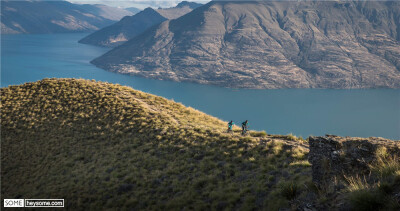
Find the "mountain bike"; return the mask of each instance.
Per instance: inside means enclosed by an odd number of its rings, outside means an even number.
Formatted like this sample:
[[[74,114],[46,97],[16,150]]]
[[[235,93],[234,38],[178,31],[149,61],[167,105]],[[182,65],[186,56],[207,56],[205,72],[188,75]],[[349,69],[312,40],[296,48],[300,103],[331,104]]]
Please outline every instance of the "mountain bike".
[[[227,132],[228,133],[233,134],[234,133],[231,127],[228,127]]]
[[[241,133],[243,136],[248,135],[248,128],[247,127],[243,129],[242,128],[242,133]]]

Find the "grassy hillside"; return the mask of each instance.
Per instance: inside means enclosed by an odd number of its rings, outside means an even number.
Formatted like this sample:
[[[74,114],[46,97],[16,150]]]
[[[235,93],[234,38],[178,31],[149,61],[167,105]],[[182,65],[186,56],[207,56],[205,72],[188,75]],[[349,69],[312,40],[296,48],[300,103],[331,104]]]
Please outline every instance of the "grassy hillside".
[[[253,131],[246,137],[239,136],[239,128],[235,128],[235,135],[225,133],[227,123],[181,104],[166,99],[118,85],[84,80],[68,79],[46,79],[41,81],[1,89],[1,165],[2,198],[65,198],[66,207],[73,209],[118,208],[151,209],[247,209],[258,208],[275,210],[281,207],[290,207],[288,199],[304,193],[304,184],[311,180],[309,163],[305,159],[308,150],[301,140],[291,136],[273,136]],[[292,191],[293,186],[290,181],[295,181],[299,189]]]

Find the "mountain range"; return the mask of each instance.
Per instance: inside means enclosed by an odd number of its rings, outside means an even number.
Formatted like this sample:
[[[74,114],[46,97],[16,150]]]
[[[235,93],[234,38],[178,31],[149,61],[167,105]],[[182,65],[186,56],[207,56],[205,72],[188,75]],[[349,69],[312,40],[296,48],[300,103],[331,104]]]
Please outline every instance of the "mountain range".
[[[109,25],[118,21],[123,17],[128,15],[132,15],[133,13],[126,10],[98,4],[93,5],[89,4],[75,4],[65,1],[5,1],[1,0],[1,34],[8,34],[31,33],[56,33],[83,32],[94,31]]]
[[[110,71],[163,80],[184,81],[236,88],[273,89],[280,88],[335,88],[342,89],[365,88],[400,88],[400,1],[256,1],[252,2],[228,1],[213,1],[179,18],[165,21],[158,25],[150,28],[122,45],[93,60],[92,63],[99,67]]]
[[[156,10],[149,7],[142,11],[132,16],[127,16],[118,22],[107,27],[101,29],[85,37],[79,41],[80,43],[100,46],[111,47],[115,47],[120,45],[124,43],[130,39],[140,34],[152,26],[156,25],[166,20],[170,19],[174,19],[192,11],[194,9],[202,5],[197,3],[184,1],[179,3],[176,7],[162,9],[160,8]]]

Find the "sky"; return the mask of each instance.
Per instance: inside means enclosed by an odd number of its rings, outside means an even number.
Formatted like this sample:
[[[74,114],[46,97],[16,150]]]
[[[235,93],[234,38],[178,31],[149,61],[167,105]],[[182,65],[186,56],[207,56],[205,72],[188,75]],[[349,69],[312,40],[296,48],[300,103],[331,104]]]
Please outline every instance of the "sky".
[[[167,8],[176,6],[179,2],[184,1],[182,0],[113,0],[115,1],[107,0],[68,0],[69,2],[81,4],[102,4],[121,8],[134,7],[141,9],[143,9],[148,7],[159,8],[157,7]],[[200,3],[206,3],[210,1],[211,0],[186,0]]]

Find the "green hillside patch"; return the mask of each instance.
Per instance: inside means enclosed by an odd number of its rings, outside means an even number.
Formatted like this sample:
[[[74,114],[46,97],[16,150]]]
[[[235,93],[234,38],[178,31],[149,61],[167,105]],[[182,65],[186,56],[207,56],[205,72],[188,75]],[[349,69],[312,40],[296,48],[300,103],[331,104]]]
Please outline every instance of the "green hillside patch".
[[[274,210],[284,207],[289,208],[296,202],[296,198],[305,198],[307,191],[307,184],[311,182],[310,165],[307,161],[308,149],[304,141],[286,136],[273,136],[263,132],[250,131],[248,136],[242,137],[237,127],[234,134],[226,133],[227,123],[209,115],[164,98],[134,90],[128,87],[107,83],[74,79],[45,79],[40,81],[1,89],[1,167],[2,201],[6,198],[34,198],[38,199],[65,198],[65,206],[70,209],[144,209],[149,210],[180,209],[229,209],[251,210],[255,208]]]

